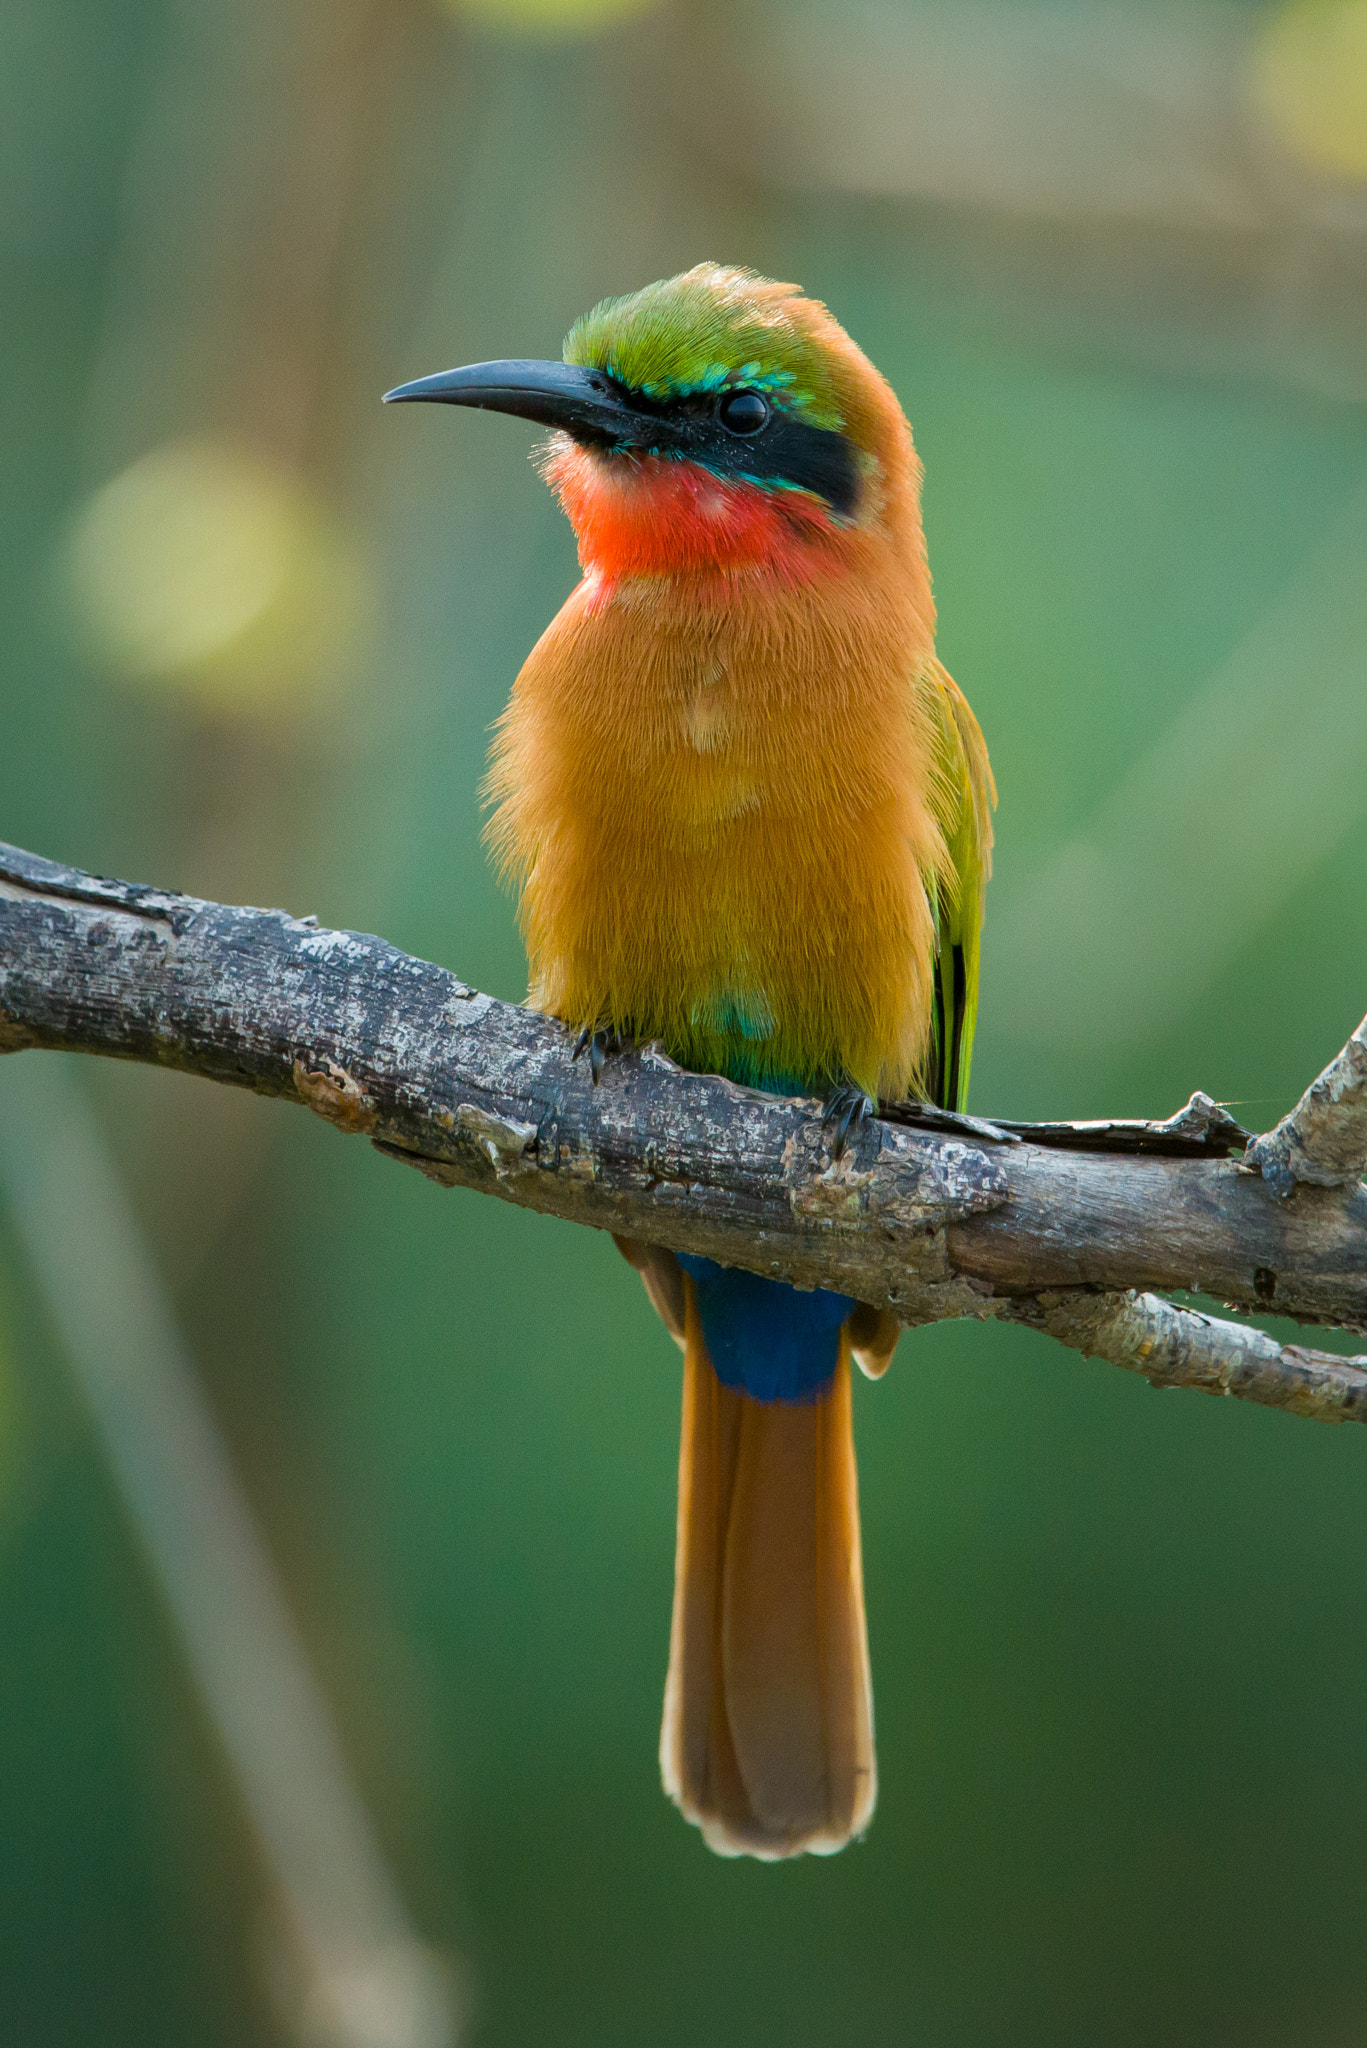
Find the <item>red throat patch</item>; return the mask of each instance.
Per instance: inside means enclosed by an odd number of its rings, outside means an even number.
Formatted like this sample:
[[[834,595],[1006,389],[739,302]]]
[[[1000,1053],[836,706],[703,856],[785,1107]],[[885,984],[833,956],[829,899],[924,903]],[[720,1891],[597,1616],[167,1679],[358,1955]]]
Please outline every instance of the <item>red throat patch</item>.
[[[756,484],[720,478],[691,463],[654,457],[605,459],[569,442],[557,447],[544,471],[576,533],[582,567],[610,581],[633,575],[702,574],[766,566],[801,582],[837,567],[836,550],[845,530],[834,522],[820,501],[804,491],[767,489]]]

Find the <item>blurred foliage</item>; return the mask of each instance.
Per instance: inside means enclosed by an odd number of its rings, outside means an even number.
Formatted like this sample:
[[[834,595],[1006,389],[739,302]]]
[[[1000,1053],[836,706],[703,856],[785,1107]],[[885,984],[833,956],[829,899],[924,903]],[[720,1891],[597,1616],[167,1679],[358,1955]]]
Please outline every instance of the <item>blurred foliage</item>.
[[[1354,181],[1367,180],[1367,4],[1362,0],[1292,0],[1269,18],[1256,46],[1254,79],[1257,100],[1272,126],[1291,151],[1313,168]]]
[[[477,788],[488,733],[522,657],[573,582],[574,547],[512,421],[379,408],[387,385],[464,359],[548,353],[592,301],[710,255],[796,278],[826,299],[897,386],[921,447],[944,657],[982,717],[1002,792],[975,1085],[977,1108],[1027,1114],[1171,1111],[1198,1084],[1270,1123],[1367,1007],[1367,736],[1324,721],[1362,662],[1360,529],[1367,468],[1357,144],[1343,5],[1188,10],[1217,37],[1188,45],[1182,9],[1006,6],[963,9],[673,6],[577,35],[526,33],[526,12],[384,0],[12,0],[0,14],[1,832],[86,866],[377,930],[507,997],[524,992],[513,914],[483,864]],[[1148,1389],[1017,1332],[947,1327],[917,1335],[857,1405],[883,1795],[868,1842],[837,1860],[775,1870],[712,1860],[659,1794],[654,1753],[669,1622],[678,1358],[607,1241],[424,1182],[306,1118],[169,1076],[111,1068],[86,1074],[288,1583],[361,1780],[424,1934],[471,1959],[483,2043],[865,2044],[1344,2048],[1364,2031],[1367,1771],[1356,1736],[1367,1671],[1367,1472],[1361,1435]],[[253,1848],[14,1246],[0,1235],[4,1340],[18,1417],[0,1532],[0,2034],[19,2048],[273,2044]],[[902,161],[887,79],[953,76],[965,105],[1039,16],[1074,81],[1110,33],[1135,122],[1106,116],[1107,182],[1012,184],[1009,151],[962,188],[925,188],[911,122]],[[1163,136],[1199,198],[1213,108],[1239,107],[1245,79],[1288,97],[1258,160],[1276,223],[1173,196]],[[812,104],[770,89],[799,30],[840,92]],[[1116,889],[1071,898],[1052,883],[1080,847],[1112,864]],[[1301,618],[1282,693],[1263,656]],[[1092,204],[1162,186],[1148,214]]]

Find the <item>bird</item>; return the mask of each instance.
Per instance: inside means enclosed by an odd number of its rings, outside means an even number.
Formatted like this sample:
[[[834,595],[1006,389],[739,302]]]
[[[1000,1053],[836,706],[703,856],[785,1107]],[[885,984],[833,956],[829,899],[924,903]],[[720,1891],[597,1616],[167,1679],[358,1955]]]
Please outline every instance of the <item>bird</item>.
[[[935,614],[920,512],[921,465],[895,392],[819,299],[747,269],[709,262],[599,304],[568,331],[561,359],[483,362],[413,380],[385,396],[510,413],[551,430],[535,458],[575,531],[582,577],[523,665],[493,739],[486,789],[491,856],[518,895],[532,1006],[564,1022],[588,1054],[594,1081],[619,1048],[656,1040],[679,1065],[773,1094],[819,1098],[833,1160],[881,1104],[911,1098],[961,1112],[967,1099],[996,791],[979,723],[935,654]],[[717,1853],[770,1860],[839,1850],[867,1829],[876,1799],[876,1762],[852,1417],[851,1360],[878,1378],[901,1333],[888,1308],[619,1237],[684,1360],[674,1596],[660,1751],[664,1789]]]

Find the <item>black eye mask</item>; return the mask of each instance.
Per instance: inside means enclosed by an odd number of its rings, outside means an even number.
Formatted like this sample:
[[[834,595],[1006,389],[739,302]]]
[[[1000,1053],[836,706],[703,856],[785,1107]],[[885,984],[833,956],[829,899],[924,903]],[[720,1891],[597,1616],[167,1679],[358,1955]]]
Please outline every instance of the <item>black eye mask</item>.
[[[406,383],[385,395],[388,400],[441,402],[506,412],[566,431],[581,444],[605,453],[652,455],[695,462],[719,476],[812,491],[840,516],[851,516],[858,502],[859,462],[856,446],[841,432],[808,425],[754,386],[658,402],[622,385],[603,371],[555,362],[511,360],[469,366]]]

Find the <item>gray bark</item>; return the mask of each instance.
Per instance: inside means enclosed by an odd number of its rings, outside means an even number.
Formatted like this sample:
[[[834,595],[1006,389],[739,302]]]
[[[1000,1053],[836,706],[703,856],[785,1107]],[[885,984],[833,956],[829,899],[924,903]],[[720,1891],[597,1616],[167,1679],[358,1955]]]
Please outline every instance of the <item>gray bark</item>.
[[[1367,1172],[1367,1017],[1336,1058],[1308,1088],[1296,1106],[1272,1132],[1254,1140],[1248,1151],[1248,1163],[1257,1167],[1279,1195],[1290,1196],[1299,1185],[1327,1187],[1356,1186]]]
[[[225,906],[95,877],[0,846],[0,1051],[55,1047],[159,1064],[297,1102],[445,1184],[470,1186],[545,1213],[808,1285],[829,1286],[890,1310],[904,1323],[1003,1314],[1167,1384],[1194,1385],[1334,1419],[1367,1414],[1358,1397],[1367,1363],[1308,1352],[1153,1298],[1152,1290],[1197,1290],[1237,1307],[1357,1330],[1367,1328],[1367,1188],[1298,1184],[1288,1198],[1236,1153],[1245,1135],[1201,1096],[1168,1125],[999,1126],[900,1107],[858,1129],[835,1159],[817,1101],[773,1099],[709,1075],[685,1074],[653,1046],[611,1057],[597,1088],[559,1022],[475,992],[448,972],[367,935],[328,930],[280,911]]]

